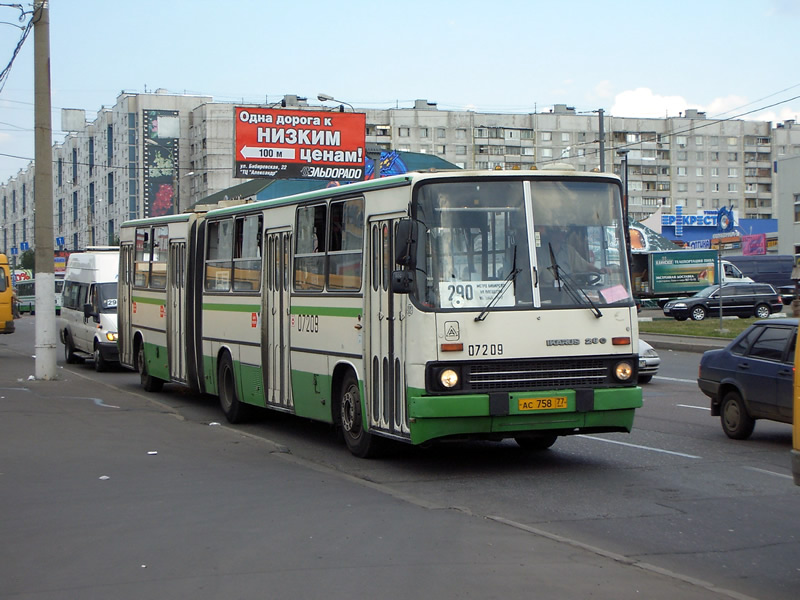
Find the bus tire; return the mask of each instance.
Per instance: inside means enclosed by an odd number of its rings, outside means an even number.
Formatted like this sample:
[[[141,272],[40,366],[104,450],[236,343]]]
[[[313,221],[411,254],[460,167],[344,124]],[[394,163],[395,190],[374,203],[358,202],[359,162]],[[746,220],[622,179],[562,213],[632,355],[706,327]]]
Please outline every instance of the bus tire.
[[[519,437],[514,438],[515,441],[520,448],[526,451],[541,451],[549,449],[556,441],[558,436],[554,434],[540,434],[535,436]]]
[[[164,381],[158,378],[151,376],[147,371],[146,362],[144,352],[144,342],[140,340],[137,346],[137,366],[140,376],[140,381],[143,389],[148,392],[156,392],[161,391]]]
[[[68,364],[75,364],[81,362],[81,359],[75,353],[75,348],[71,336],[68,331],[65,331],[64,336],[65,355],[65,359]]]
[[[378,442],[375,436],[364,429],[363,423],[360,392],[357,378],[352,371],[348,371],[343,377],[339,391],[338,402],[338,411],[339,425],[348,448],[353,455],[362,458],[368,458],[376,455]]]
[[[225,353],[221,358],[218,369],[218,391],[221,409],[229,422],[233,424],[245,422],[250,416],[250,406],[241,402],[238,396],[232,359],[229,354]]]

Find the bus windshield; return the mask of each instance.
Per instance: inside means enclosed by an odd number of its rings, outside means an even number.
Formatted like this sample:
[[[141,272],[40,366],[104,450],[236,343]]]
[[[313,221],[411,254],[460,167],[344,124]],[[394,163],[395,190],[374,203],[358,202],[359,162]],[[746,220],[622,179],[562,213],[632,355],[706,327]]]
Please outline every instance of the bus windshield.
[[[439,182],[419,186],[411,209],[420,227],[415,298],[424,308],[448,310],[482,310],[490,305],[498,309],[519,307],[556,308],[596,307],[631,304],[618,187],[608,182],[521,180]]]

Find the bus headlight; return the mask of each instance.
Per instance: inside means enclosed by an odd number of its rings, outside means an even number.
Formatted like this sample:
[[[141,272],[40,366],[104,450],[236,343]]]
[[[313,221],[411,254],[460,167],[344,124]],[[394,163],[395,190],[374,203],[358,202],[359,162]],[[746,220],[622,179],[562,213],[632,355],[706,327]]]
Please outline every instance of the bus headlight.
[[[118,338],[118,334],[115,332],[107,332],[105,335],[108,341],[115,342],[116,342]]]
[[[626,381],[630,380],[633,375],[634,370],[632,364],[627,361],[622,361],[617,363],[614,369],[614,374],[616,378],[620,381]]]
[[[459,381],[459,377],[457,372],[452,369],[445,369],[439,373],[440,385],[441,383],[442,387],[447,389],[451,389],[457,386]]]

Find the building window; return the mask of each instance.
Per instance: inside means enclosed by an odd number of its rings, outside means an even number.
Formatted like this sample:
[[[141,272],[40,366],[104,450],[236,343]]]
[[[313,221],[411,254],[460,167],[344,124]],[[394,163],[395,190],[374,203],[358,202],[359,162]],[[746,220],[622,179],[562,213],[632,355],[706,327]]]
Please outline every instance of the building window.
[[[552,132],[547,131],[543,131],[540,135],[540,138],[542,142],[548,142],[552,141]]]
[[[464,128],[460,128],[456,129],[456,139],[461,140],[466,140],[467,136],[467,130]]]
[[[568,143],[570,140],[570,133],[566,132],[562,132],[561,137],[561,141],[565,143]]]
[[[696,176],[699,177],[703,177],[704,175],[704,171],[703,167],[697,167],[696,170]]]
[[[710,172],[711,177],[719,177],[719,168],[717,167],[711,167]]]
[[[735,162],[738,161],[738,153],[736,152],[729,152],[727,155],[727,160]]]
[[[541,155],[543,159],[550,158],[552,158],[553,154],[553,150],[550,148],[545,148],[541,150]]]
[[[738,177],[738,168],[728,168],[728,177]]]
[[[728,192],[733,192],[733,193],[737,192],[737,184],[735,183],[729,183],[728,186]]]
[[[420,127],[419,130],[419,137],[422,138],[428,138],[429,136],[429,129],[426,127]]]
[[[631,143],[637,143],[641,141],[641,138],[640,133],[626,133],[626,142],[630,144]]]
[[[732,136],[727,138],[727,144],[729,147],[732,146],[737,146],[738,144],[738,138]]]
[[[696,189],[695,191],[699,193],[703,193],[704,191],[704,183],[698,182],[700,183],[696,183]]]
[[[675,142],[679,148],[685,148],[687,144],[687,137],[685,136],[677,135],[679,136],[675,136]]]
[[[72,221],[74,225],[78,220],[78,195],[77,191],[74,191],[72,199],[72,207],[73,217]]]
[[[114,200],[114,182],[113,173],[109,173],[107,177],[107,202],[109,206],[113,204]]]
[[[696,152],[696,161],[701,162],[705,161],[705,152],[699,151],[700,152]]]
[[[467,146],[463,145],[459,145],[457,146],[456,147],[456,155],[466,155],[467,153]]]
[[[687,167],[677,167],[677,176],[687,176]]]
[[[398,133],[399,137],[409,137],[410,135],[410,128],[408,127],[399,127],[398,129]]]
[[[695,139],[695,145],[698,146],[702,146],[704,142],[704,140],[703,136],[695,136],[694,141]]]
[[[437,128],[437,139],[445,139],[446,137],[446,128]]]
[[[88,162],[89,176],[93,176],[94,162],[94,136],[89,137],[88,144],[88,148],[89,158]]]
[[[712,184],[711,185],[711,191],[713,192],[717,192],[717,194],[720,190],[720,184],[718,183],[714,183]]]
[[[679,150],[677,153],[677,160],[682,161],[687,161],[688,159],[688,152],[684,150]]]

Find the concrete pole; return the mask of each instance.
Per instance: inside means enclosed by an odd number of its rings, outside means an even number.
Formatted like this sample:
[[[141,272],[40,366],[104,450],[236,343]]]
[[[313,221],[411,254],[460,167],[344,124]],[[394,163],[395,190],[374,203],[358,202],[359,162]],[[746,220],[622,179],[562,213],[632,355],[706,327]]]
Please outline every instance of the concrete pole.
[[[604,120],[604,109],[598,109],[599,119],[599,141],[600,165],[599,163],[600,172],[605,172],[605,143]]]
[[[57,334],[55,312],[52,163],[51,93],[50,84],[49,0],[37,0],[34,4],[34,18],[35,120],[35,165],[34,188],[35,222],[34,228],[36,280],[36,301],[37,311],[35,325],[35,379],[57,379],[56,350]]]

